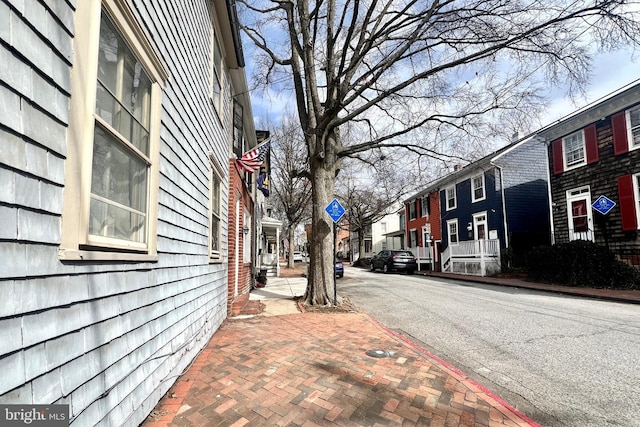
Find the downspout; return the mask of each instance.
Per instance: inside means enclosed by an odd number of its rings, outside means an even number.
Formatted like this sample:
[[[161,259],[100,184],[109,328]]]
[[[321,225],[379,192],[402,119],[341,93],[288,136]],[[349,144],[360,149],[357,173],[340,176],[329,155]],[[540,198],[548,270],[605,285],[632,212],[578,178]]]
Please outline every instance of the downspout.
[[[549,200],[548,202],[550,225],[550,240],[551,246],[555,244],[554,216],[553,211],[553,198],[551,190],[551,179],[549,159],[549,151],[548,149],[549,145],[547,141],[543,139],[538,141],[545,145],[545,157],[547,180],[547,191]]]
[[[509,240],[508,229],[507,216],[506,205],[505,190],[505,186],[502,167],[491,161],[490,163],[499,170],[500,178],[501,194],[502,206],[503,220],[503,224],[505,240],[505,249],[509,249]]]

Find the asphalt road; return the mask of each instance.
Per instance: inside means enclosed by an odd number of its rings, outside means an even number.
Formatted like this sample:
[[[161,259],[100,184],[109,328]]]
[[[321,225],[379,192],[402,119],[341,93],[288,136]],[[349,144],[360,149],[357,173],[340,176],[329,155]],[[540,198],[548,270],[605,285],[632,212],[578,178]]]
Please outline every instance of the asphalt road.
[[[373,273],[353,267],[346,267],[345,278],[338,281],[338,292],[348,296],[354,304],[386,326],[402,333],[491,390],[517,409],[544,426],[604,427],[611,426],[640,427],[640,305],[601,301],[530,290],[476,284],[401,274]]]

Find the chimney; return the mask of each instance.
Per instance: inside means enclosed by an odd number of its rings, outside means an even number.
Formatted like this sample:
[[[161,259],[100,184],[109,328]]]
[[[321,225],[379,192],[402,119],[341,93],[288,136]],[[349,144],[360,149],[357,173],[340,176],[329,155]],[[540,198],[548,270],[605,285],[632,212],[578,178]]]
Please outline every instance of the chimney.
[[[454,167],[454,172],[460,170],[462,167],[462,165],[458,163],[459,164],[455,164]]]
[[[518,130],[513,134],[511,138],[511,142],[515,142],[522,139],[525,135],[523,131],[522,130]]]

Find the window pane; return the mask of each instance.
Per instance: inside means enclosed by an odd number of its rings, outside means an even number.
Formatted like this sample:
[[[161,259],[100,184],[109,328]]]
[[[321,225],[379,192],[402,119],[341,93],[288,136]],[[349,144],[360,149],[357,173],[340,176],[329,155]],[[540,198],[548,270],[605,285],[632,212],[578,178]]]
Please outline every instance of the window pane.
[[[571,166],[583,162],[584,158],[584,145],[582,139],[582,134],[583,133],[579,132],[564,138],[565,149],[566,153],[566,160],[567,166]]]
[[[211,245],[212,251],[218,251],[220,250],[219,239],[219,234],[220,220],[214,215],[212,215],[211,222],[212,226],[211,235]]]
[[[640,107],[634,109],[629,112],[630,119],[631,137],[632,138],[631,143],[632,147],[640,146]]]
[[[477,240],[482,240],[486,239],[485,225],[483,224],[479,224],[477,227]]]
[[[125,209],[101,200],[92,199],[90,203],[89,233],[93,235],[108,237],[142,243],[146,242],[146,231],[145,229],[146,219],[145,215]]]
[[[572,208],[572,212],[573,224],[574,232],[584,232],[588,231],[588,222],[586,200],[579,200],[571,203]]]
[[[213,213],[219,216],[220,212],[220,181],[216,174],[213,172],[212,183],[212,209]]]
[[[146,212],[147,180],[147,165],[116,140],[105,133],[100,127],[96,125],[95,129],[91,190],[92,194],[141,212]]]
[[[147,74],[108,18],[103,14],[101,22],[98,68],[98,76],[96,114],[112,126],[126,139],[146,155],[149,155],[148,131],[150,120],[150,114],[151,82]]]

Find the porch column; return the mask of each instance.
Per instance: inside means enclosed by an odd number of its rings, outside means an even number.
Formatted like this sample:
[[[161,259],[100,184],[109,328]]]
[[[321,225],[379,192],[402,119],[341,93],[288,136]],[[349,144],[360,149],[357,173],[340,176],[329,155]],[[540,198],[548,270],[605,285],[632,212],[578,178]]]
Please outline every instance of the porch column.
[[[276,263],[276,277],[280,277],[280,265],[279,261],[280,245],[280,228],[276,226],[276,249],[275,253]]]

